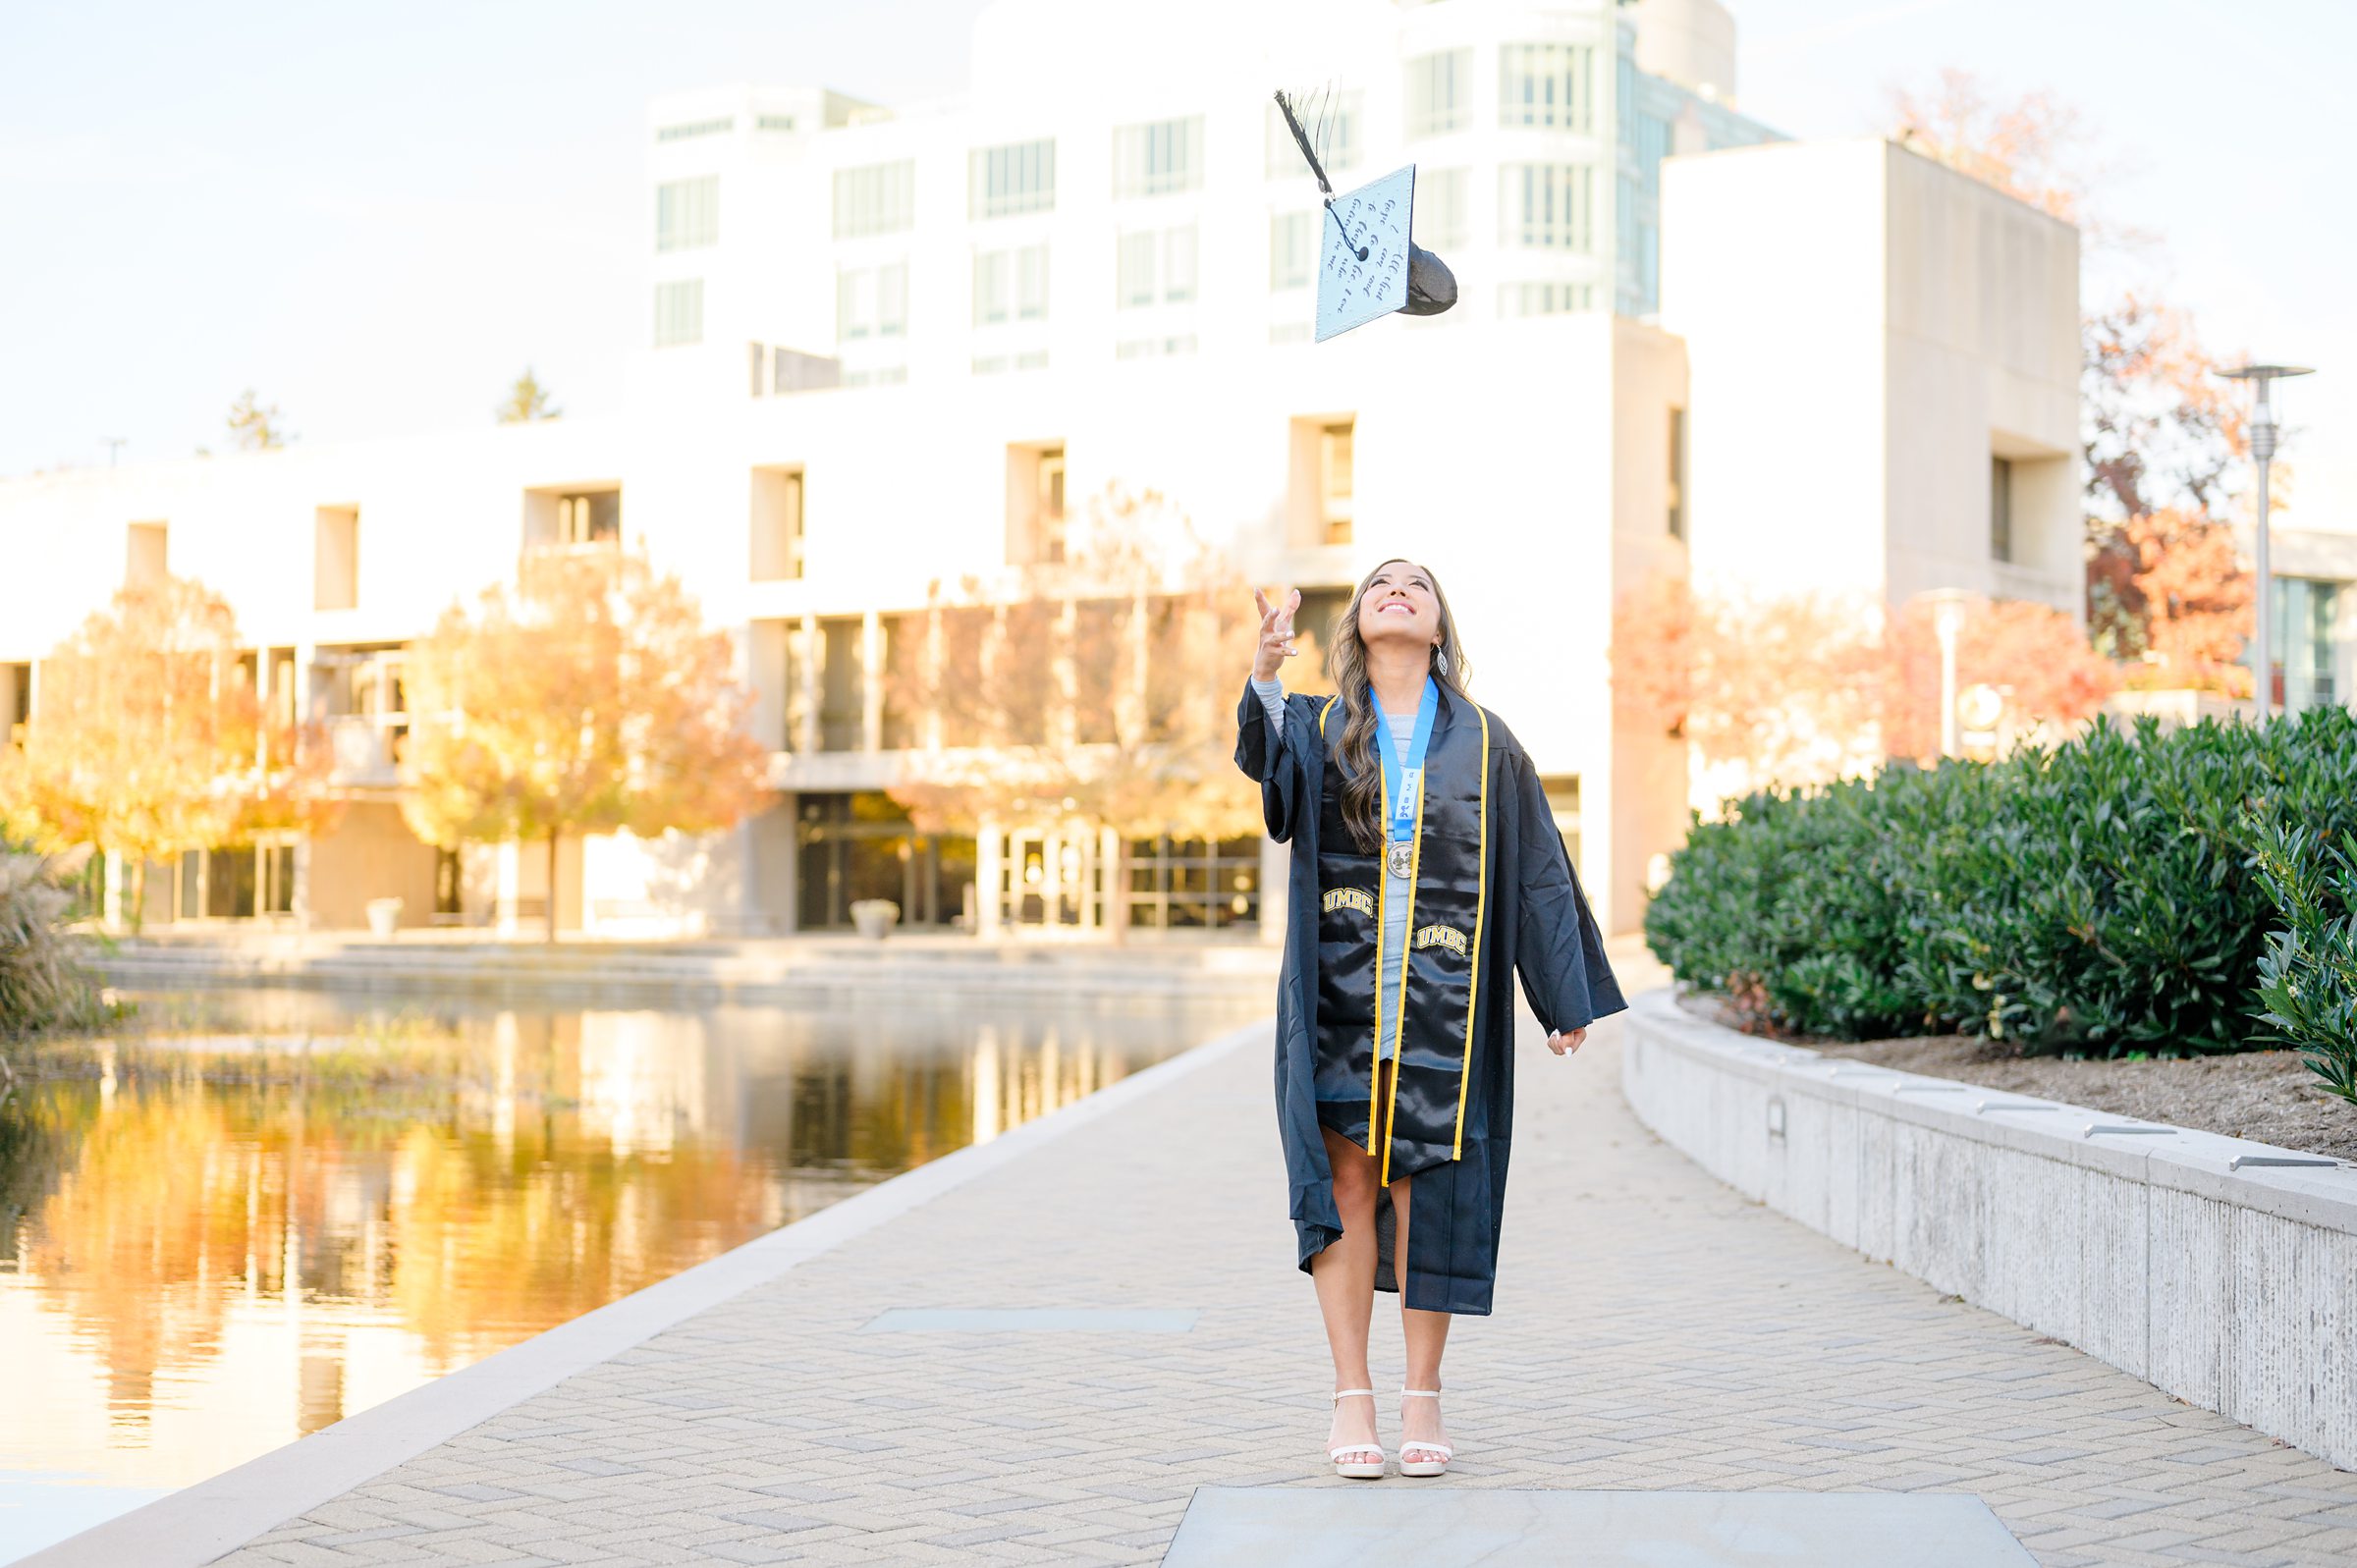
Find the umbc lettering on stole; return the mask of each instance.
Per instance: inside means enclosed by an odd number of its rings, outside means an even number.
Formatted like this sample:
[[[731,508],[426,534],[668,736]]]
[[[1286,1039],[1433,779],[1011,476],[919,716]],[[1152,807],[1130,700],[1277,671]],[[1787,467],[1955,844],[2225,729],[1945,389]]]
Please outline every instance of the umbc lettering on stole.
[[[1356,888],[1343,887],[1329,890],[1322,897],[1322,909],[1328,913],[1340,908],[1348,908],[1371,917],[1376,913],[1373,897],[1366,891]]]
[[[1421,927],[1414,933],[1413,946],[1418,948],[1444,946],[1460,955],[1466,955],[1469,947],[1464,934],[1450,926],[1435,923]]]

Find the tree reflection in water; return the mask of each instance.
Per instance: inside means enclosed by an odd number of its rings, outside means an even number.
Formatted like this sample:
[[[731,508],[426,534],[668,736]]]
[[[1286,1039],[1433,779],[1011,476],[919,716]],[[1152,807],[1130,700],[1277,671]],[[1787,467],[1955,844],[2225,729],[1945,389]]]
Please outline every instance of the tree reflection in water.
[[[145,999],[143,1033],[44,1047],[0,1108],[0,1327],[26,1397],[0,1401],[0,1472],[80,1472],[115,1486],[184,1486],[689,1267],[866,1185],[1059,1107],[1255,1014],[1251,1000],[1138,1010],[979,1005],[601,1011],[402,1007],[301,993],[224,992]]]

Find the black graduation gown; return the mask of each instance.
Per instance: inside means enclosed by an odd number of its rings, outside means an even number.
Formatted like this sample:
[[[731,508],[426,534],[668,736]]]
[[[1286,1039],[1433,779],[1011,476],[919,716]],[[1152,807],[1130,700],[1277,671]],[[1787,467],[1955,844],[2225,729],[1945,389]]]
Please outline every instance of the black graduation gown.
[[[1276,1100],[1300,1269],[1342,1233],[1316,1098],[1321,1046],[1333,1083],[1338,1050],[1354,1051],[1353,1071],[1371,1070],[1378,1038],[1399,1085],[1392,1105],[1374,1107],[1386,1180],[1413,1175],[1404,1304],[1412,1309],[1490,1314],[1511,1139],[1514,999],[1509,976],[1518,975],[1535,1016],[1551,1032],[1580,1028],[1626,1005],[1603,953],[1601,934],[1528,757],[1502,721],[1442,684],[1427,755],[1427,814],[1417,824],[1417,888],[1430,879],[1443,920],[1411,928],[1404,1003],[1364,1028],[1375,990],[1375,942],[1343,940],[1344,922],[1374,923],[1362,890],[1381,887],[1380,855],[1362,854],[1341,830],[1339,744],[1345,715],[1334,699],[1288,692],[1283,736],[1274,735],[1265,705],[1247,681],[1238,708],[1237,767],[1261,785],[1268,834],[1292,845],[1275,1054]],[[1378,1289],[1395,1291],[1392,1204],[1377,1203]],[[1449,916],[1451,896],[1472,919]]]

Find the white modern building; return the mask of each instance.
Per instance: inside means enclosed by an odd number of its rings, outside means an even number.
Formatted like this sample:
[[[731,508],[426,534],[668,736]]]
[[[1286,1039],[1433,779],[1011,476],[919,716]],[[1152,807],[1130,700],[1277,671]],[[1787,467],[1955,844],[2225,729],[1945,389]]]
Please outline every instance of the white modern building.
[[[702,839],[569,843],[553,890],[561,927],[592,933],[780,933],[844,925],[851,898],[892,897],[911,924],[998,933],[1256,933],[1285,850],[1261,840],[1124,842],[1014,805],[970,838],[918,833],[882,791],[923,765],[939,727],[893,709],[880,676],[935,582],[997,575],[1058,550],[1067,515],[1109,487],[1160,491],[1264,582],[1303,588],[1305,626],[1328,622],[1372,564],[1406,554],[1438,572],[1467,637],[1475,691],[1530,747],[1607,926],[1638,923],[1648,859],[1683,835],[1687,764],[1679,747],[1616,724],[1606,658],[1615,596],[1661,569],[1909,593],[1940,585],[2077,607],[2077,237],[2069,227],[1881,140],[1794,145],[1738,115],[1732,24],[1716,0],[1344,0],[1163,9],[1117,0],[1001,0],[977,22],[967,97],[896,111],[815,88],[726,87],[658,99],[647,116],[646,294],[647,351],[628,408],[612,415],[0,481],[0,718],[34,711],[42,655],[127,577],[168,568],[227,594],[267,690],[332,725],[351,811],[321,839],[194,853],[150,875],[150,917],[358,923],[366,899],[401,895],[407,922],[528,927],[551,895],[536,853],[490,845],[440,854],[400,821],[401,649],[454,600],[513,573],[521,551],[642,542],[740,641],[778,803],[737,830]],[[1321,209],[1269,93],[1283,83],[1312,105],[1339,188],[1415,163],[1417,238],[1455,269],[1461,300],[1441,317],[1385,319],[1321,346],[1308,341]],[[1240,691],[1249,648],[1204,680]]]

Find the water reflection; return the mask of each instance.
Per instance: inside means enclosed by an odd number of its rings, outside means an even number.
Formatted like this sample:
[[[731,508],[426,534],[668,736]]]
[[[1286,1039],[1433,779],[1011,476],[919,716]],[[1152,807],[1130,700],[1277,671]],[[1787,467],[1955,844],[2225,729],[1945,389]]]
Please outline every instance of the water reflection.
[[[987,1005],[607,1011],[398,1005],[295,991],[144,997],[139,1031],[49,1047],[0,1107],[0,1342],[8,1345],[10,1398],[0,1401],[0,1563],[91,1521],[92,1488],[121,1488],[115,1508],[204,1478],[822,1208],[860,1187],[1062,1106],[1253,1014],[1250,1002],[1160,1006],[1153,1011]]]

